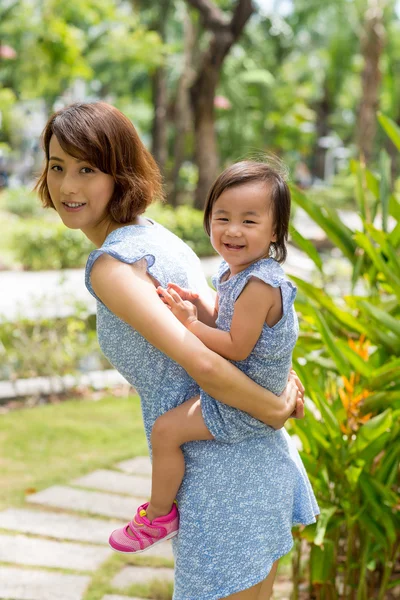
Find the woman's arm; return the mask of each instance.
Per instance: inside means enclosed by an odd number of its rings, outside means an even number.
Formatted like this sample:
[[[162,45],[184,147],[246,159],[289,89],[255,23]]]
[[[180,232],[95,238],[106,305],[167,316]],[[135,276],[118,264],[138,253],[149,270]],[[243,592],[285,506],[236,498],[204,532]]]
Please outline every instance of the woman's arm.
[[[285,394],[279,397],[259,386],[230,363],[209,349],[179,322],[159,298],[155,286],[146,270],[146,266],[141,264],[129,265],[104,254],[94,264],[91,275],[92,287],[99,298],[114,314],[129,324],[157,348],[181,365],[194,380],[211,396],[224,403],[245,411],[254,417],[277,429],[281,427],[295,410],[300,417],[303,409],[302,403],[298,401],[298,390],[294,378],[290,379]]]

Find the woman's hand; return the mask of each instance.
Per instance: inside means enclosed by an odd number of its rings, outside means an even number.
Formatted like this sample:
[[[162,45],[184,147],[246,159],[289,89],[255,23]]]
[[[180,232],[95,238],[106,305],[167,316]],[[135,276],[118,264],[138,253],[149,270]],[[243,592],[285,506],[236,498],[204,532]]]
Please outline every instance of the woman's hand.
[[[280,398],[284,405],[280,422],[278,421],[274,427],[276,429],[283,427],[288,418],[295,418],[299,419],[304,418],[305,414],[304,409],[304,395],[305,389],[299,378],[294,370],[291,370],[286,388],[281,394]]]
[[[167,290],[159,286],[157,292],[163,301],[170,309],[174,315],[183,325],[187,327],[192,323],[197,320],[197,308],[191,301],[182,299],[178,292],[174,289],[169,287]]]

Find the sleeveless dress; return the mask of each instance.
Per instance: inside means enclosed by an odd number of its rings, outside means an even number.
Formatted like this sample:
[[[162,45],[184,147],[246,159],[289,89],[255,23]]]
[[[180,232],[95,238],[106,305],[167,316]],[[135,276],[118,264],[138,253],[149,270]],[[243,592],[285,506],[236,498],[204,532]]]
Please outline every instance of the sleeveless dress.
[[[282,393],[286,385],[292,362],[292,352],[298,337],[298,321],[293,305],[297,290],[293,284],[287,280],[280,264],[272,258],[259,260],[228,279],[229,265],[223,261],[216,276],[212,279],[218,295],[218,315],[216,323],[218,329],[225,331],[230,330],[236,301],[251,278],[257,278],[273,287],[280,287],[282,302],[282,318],[271,328],[265,323],[259,338],[249,356],[244,360],[231,362],[249,377],[263,387],[278,395]],[[229,443],[241,441],[250,436],[259,435],[273,436],[278,434],[275,430],[242,411],[217,401],[201,390],[200,398],[203,418],[207,427],[216,440]]]
[[[283,428],[272,437],[256,436],[231,445],[211,440],[192,442],[183,445],[186,467],[184,480],[177,496],[180,513],[179,535],[174,538],[175,572],[174,600],[218,600],[257,584],[267,576],[275,560],[289,552],[293,544],[291,525],[313,523],[319,511],[304,466],[288,434]],[[146,434],[149,441],[153,423],[158,416],[199,393],[199,388],[182,367],[154,347],[129,325],[116,316],[97,298],[97,320],[98,338],[102,351],[119,372],[136,388],[140,396]],[[143,258],[147,261],[148,271],[163,287],[170,281],[194,290],[206,297],[209,291],[199,260],[189,247],[167,229],[154,222],[150,225],[125,226],[110,233],[101,248],[90,253],[86,268],[86,284],[89,291],[96,297],[90,282],[90,273],[96,259],[104,253],[130,265]]]

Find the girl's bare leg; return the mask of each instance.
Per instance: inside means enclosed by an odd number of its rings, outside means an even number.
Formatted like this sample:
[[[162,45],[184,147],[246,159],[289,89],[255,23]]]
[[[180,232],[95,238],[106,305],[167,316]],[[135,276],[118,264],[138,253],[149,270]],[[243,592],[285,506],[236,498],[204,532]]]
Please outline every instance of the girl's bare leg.
[[[150,521],[158,517],[169,513],[184,476],[185,468],[184,456],[180,446],[186,442],[213,439],[204,422],[202,415],[199,396],[185,402],[179,406],[163,414],[156,420],[152,430],[151,438],[152,450],[152,491],[149,505],[146,510],[147,516]]]
[[[236,593],[225,598],[224,600],[270,600],[272,597],[272,591],[274,580],[275,578],[279,560],[277,560],[273,565],[269,574],[266,579],[262,582],[246,590]]]

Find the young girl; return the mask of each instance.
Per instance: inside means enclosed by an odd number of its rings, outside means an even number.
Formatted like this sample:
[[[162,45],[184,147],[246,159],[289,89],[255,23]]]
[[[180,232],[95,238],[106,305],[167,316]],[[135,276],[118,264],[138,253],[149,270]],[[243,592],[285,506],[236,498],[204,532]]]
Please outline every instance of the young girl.
[[[286,278],[279,263],[285,261],[290,209],[290,193],[286,183],[278,171],[265,163],[245,161],[232,165],[219,176],[209,192],[205,208],[204,225],[214,248],[224,259],[213,282],[217,290],[215,306],[211,306],[196,293],[172,283],[166,289],[159,286],[158,291],[163,300],[181,323],[210,349],[232,361],[254,381],[278,395],[284,390],[291,367],[292,353],[298,334],[298,322],[293,307],[296,289]],[[207,440],[229,443],[238,443],[249,437],[263,436],[269,439],[272,453],[287,445],[281,430],[277,431],[238,409],[221,403],[202,391],[199,396],[183,402],[180,406],[165,413],[156,420],[151,434],[153,466],[151,501],[140,506],[132,522],[111,534],[110,545],[116,550],[123,552],[142,552],[154,544],[177,535],[178,530],[178,511],[174,501],[185,472],[185,463],[181,445],[188,441]]]

